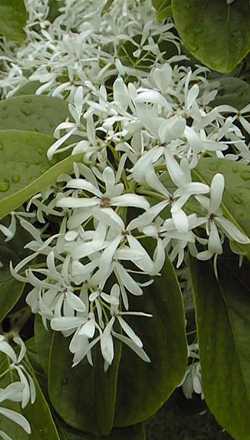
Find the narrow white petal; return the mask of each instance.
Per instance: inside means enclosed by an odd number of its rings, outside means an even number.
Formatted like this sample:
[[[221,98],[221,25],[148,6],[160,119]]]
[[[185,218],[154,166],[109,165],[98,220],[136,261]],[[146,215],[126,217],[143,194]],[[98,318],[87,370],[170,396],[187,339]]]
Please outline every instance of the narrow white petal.
[[[55,154],[62,144],[76,132],[76,127],[75,127],[72,129],[62,137],[59,139],[48,149],[47,154],[49,160],[51,160]]]
[[[144,361],[148,363],[152,362],[146,353],[142,348],[140,348],[129,338],[114,331],[113,330],[113,335],[119,340],[124,343],[130,348]]]
[[[4,440],[14,440],[12,438],[8,436],[5,432],[1,431],[0,432],[0,437]]]
[[[144,347],[143,346],[143,344],[140,338],[136,335],[134,331],[128,324],[124,319],[119,316],[118,315],[118,320],[122,328],[127,335],[135,344],[136,345],[140,348]]]
[[[188,91],[186,103],[187,110],[189,110],[194,103],[197,98],[199,94],[199,88],[197,84],[193,85],[189,91]]]
[[[114,316],[109,322],[106,327],[101,337],[101,338],[100,342],[102,355],[106,362],[110,365],[111,365],[114,357],[114,348],[113,339],[111,333],[112,328],[115,320]]]
[[[218,230],[215,224],[215,222],[211,222],[209,235],[208,244],[208,251],[214,254],[222,254],[223,250],[222,248],[221,239],[219,235]]]
[[[139,296],[143,294],[142,290],[139,286],[138,284],[130,275],[121,264],[117,263],[115,266],[115,270],[118,281],[120,281],[128,291],[134,295]]]
[[[218,173],[213,178],[211,183],[210,198],[210,206],[209,208],[210,212],[214,213],[217,211],[221,204],[224,190],[224,177],[222,174]]]
[[[86,198],[68,197],[63,197],[57,201],[56,205],[57,207],[68,208],[89,208],[100,205],[100,201],[99,199],[94,197],[92,198]]]
[[[216,223],[220,225],[223,229],[226,234],[232,239],[242,244],[248,244],[250,243],[250,239],[237,228],[233,223],[226,219],[222,217],[216,217]]]
[[[8,409],[0,407],[0,414],[1,414],[14,422],[23,428],[25,432],[27,432],[29,435],[31,432],[31,428],[29,422],[20,414],[15,411]]]
[[[93,338],[93,337],[95,333],[95,323],[94,319],[90,319],[80,328],[78,334],[80,335],[84,335],[89,338]]]
[[[149,209],[150,205],[148,201],[142,196],[134,194],[123,194],[123,195],[111,198],[111,204],[112,206],[123,207],[137,207],[143,209]]]
[[[59,318],[54,318],[52,319],[50,324],[52,329],[58,331],[64,331],[78,328],[83,322],[83,318],[73,317],[61,317]]]
[[[171,210],[172,216],[173,221],[177,230],[180,232],[187,232],[189,228],[188,218],[186,214],[182,209],[173,207]]]
[[[67,182],[67,188],[69,188],[83,190],[90,192],[94,194],[98,197],[101,197],[102,195],[100,191],[91,183],[84,179],[78,178],[76,179],[72,179]]]
[[[86,306],[85,305],[80,298],[76,295],[69,291],[66,294],[66,301],[72,308],[73,309],[80,312],[84,312],[86,310]]]

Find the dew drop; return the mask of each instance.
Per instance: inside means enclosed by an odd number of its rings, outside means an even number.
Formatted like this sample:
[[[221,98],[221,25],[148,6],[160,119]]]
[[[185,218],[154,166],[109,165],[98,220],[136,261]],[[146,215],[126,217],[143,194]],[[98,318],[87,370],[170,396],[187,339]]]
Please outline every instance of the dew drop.
[[[30,116],[31,115],[31,111],[27,109],[22,109],[21,113],[26,117],[26,116]]]
[[[245,181],[249,181],[250,179],[250,171],[248,170],[244,170],[240,175],[243,180]]]
[[[1,180],[0,181],[0,192],[7,192],[10,186],[9,181],[7,179],[3,179]]]
[[[21,176],[19,175],[15,175],[13,176],[12,177],[12,181],[13,183],[17,183],[20,182],[21,178]]]
[[[38,148],[38,150],[37,150],[39,155],[42,155],[40,156],[44,155],[44,150],[42,148]]]
[[[240,196],[236,194],[232,194],[232,199],[234,203],[239,205],[242,204],[242,200]]]

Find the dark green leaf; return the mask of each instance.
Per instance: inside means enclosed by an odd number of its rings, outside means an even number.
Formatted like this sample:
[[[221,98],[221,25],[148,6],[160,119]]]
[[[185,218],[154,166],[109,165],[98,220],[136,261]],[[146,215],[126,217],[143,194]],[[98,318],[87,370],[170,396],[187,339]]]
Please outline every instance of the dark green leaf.
[[[250,292],[249,263],[240,270],[238,266],[238,258],[233,256],[221,259],[218,270],[219,274],[219,282],[214,275],[212,265],[208,263],[192,262],[192,274],[196,309],[202,373],[203,387],[207,404],[220,424],[237,440],[248,440],[250,429],[249,409],[250,405],[250,347],[249,343],[250,325]]]
[[[75,368],[71,369],[72,357],[68,349],[68,344],[62,336],[55,334],[51,352],[49,372],[49,391],[52,404],[65,422],[74,427],[83,431],[98,433],[104,433],[105,419],[111,424],[114,408],[116,412],[114,426],[119,427],[133,425],[145,420],[154,414],[168,398],[183,377],[186,363],[186,346],[183,305],[175,274],[171,265],[168,261],[161,277],[156,279],[154,285],[146,289],[143,297],[131,298],[131,309],[153,313],[153,318],[144,318],[128,319],[137,333],[143,340],[146,351],[152,360],[150,364],[145,363],[132,351],[122,345],[122,356],[119,364],[119,356],[107,373],[103,373],[103,360],[99,358],[99,346],[95,352],[96,360],[92,369],[85,361]],[[118,366],[118,390],[116,384]]]
[[[143,425],[141,424],[135,426],[127,427],[129,428],[115,429],[113,430],[110,435],[102,437],[98,436],[92,436],[91,434],[87,434],[79,431],[73,430],[62,422],[63,421],[58,421],[57,424],[60,434],[61,440],[145,440],[145,431]]]
[[[48,19],[52,22],[53,22],[55,18],[59,15],[60,15],[59,8],[62,6],[59,1],[55,0],[49,0],[49,9],[50,7]]]
[[[25,38],[25,34],[23,29],[26,24],[26,17],[27,19],[25,6],[23,0],[1,0],[0,5],[0,34],[4,36],[8,39],[22,43]]]
[[[116,410],[115,426],[126,426],[141,422],[152,416],[170,396],[183,377],[186,365],[186,344],[183,305],[180,291],[174,270],[170,262],[167,259],[160,277],[156,277],[153,285],[145,289],[143,297],[133,297],[131,304],[131,309],[153,314],[153,318],[137,318],[129,320],[136,332],[143,340],[145,349],[151,360],[150,364],[143,362],[130,350],[123,346],[119,375]]]
[[[12,309],[18,301],[22,294],[24,288],[24,284],[14,279],[10,274],[6,266],[9,261],[15,257],[9,252],[9,248],[0,245],[0,255],[1,261],[5,267],[0,269],[0,322],[4,321],[3,320]]]
[[[223,73],[227,73],[232,71],[242,59],[246,56],[250,49],[250,5],[248,1],[244,0],[236,0],[228,6],[226,0],[172,0],[172,6],[173,14],[176,26],[186,48],[198,59],[203,63],[213,69]]]
[[[43,325],[41,317],[37,314],[35,318],[34,331],[34,346],[36,350],[37,356],[37,361],[45,373],[48,374],[49,362],[49,355],[51,343],[52,333],[51,331],[45,329],[44,325]]]
[[[24,284],[16,280],[12,277],[10,273],[9,268],[10,261],[12,261],[14,265],[27,255],[27,250],[24,250],[24,247],[27,242],[29,238],[29,234],[24,231],[21,227],[17,226],[17,233],[18,239],[14,238],[11,241],[5,242],[1,235],[0,242],[0,259],[2,266],[0,269],[0,323],[17,303],[23,292]],[[6,217],[2,223],[8,226],[10,219]]]
[[[68,108],[67,104],[64,100],[47,96],[40,96],[25,95],[13,97],[2,101],[0,101],[0,130],[30,130],[35,132],[39,132],[47,134],[52,134],[57,126],[68,117]]]
[[[244,107],[249,104],[250,100],[250,85],[246,82],[238,78],[229,77],[219,79],[219,87],[215,87],[218,89],[218,93],[215,99],[211,104],[212,106],[225,105],[230,105],[240,110]]]
[[[53,336],[49,369],[49,393],[52,404],[58,413],[66,423],[77,429],[99,435],[107,435],[112,431],[115,407],[118,369],[120,358],[120,344],[117,344],[116,349],[117,353],[113,363],[106,373],[104,372],[103,361],[98,350],[94,351],[94,363],[95,367],[91,367],[88,363],[86,359],[77,366],[72,369],[72,355],[68,349],[69,341],[65,339],[62,335],[56,332]]]

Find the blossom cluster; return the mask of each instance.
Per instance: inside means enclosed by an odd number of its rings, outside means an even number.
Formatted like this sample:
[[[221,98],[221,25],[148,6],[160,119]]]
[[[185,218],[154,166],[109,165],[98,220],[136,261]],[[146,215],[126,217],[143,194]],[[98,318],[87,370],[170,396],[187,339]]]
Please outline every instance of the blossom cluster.
[[[150,359],[143,349],[142,335],[137,335],[126,320],[129,315],[149,316],[144,313],[131,310],[132,297],[142,295],[144,289],[160,274],[167,256],[180,267],[187,251],[200,260],[215,259],[223,252],[223,241],[225,237],[242,244],[249,244],[249,239],[230,221],[224,217],[221,206],[224,188],[224,178],[222,174],[215,174],[210,185],[194,180],[191,173],[204,154],[215,155],[219,158],[227,157],[229,149],[233,144],[238,158],[241,153],[243,135],[236,120],[248,131],[248,123],[244,116],[247,108],[238,116],[227,116],[229,109],[226,105],[209,109],[209,101],[214,94],[203,89],[204,70],[200,68],[194,71],[166,63],[159,67],[153,68],[147,80],[137,87],[132,83],[126,84],[121,76],[114,80],[112,94],[103,85],[98,88],[90,84],[91,93],[86,100],[83,87],[78,87],[69,106],[73,121],[65,121],[58,126],[55,133],[58,138],[48,151],[49,158],[62,151],[69,150],[83,155],[83,161],[75,164],[73,174],[61,176],[57,185],[43,193],[37,195],[29,202],[29,207],[40,223],[47,226],[37,229],[24,219],[20,219],[21,225],[31,233],[33,239],[27,246],[33,253],[11,270],[13,275],[33,287],[26,300],[34,312],[41,315],[45,324],[49,321],[52,329],[71,337],[70,350],[74,355],[73,365],[77,364],[86,356],[92,365],[91,349],[99,342],[106,369],[114,359],[114,338],[122,340],[146,361]],[[56,234],[51,236],[47,233],[49,216],[57,217],[60,226]],[[44,268],[35,268],[26,265],[39,255],[44,255]],[[70,144],[71,135],[75,137]]]
[[[71,339],[69,344],[74,366],[86,358],[91,365],[93,349],[99,343],[106,370],[115,358],[114,338],[124,343],[146,362],[150,362],[150,353],[146,353],[143,346],[143,335],[133,329],[129,318],[137,315],[139,320],[149,319],[150,314],[133,310],[133,298],[139,296],[154,282],[154,278],[160,275],[167,257],[179,268],[183,265],[185,255],[189,253],[200,260],[214,259],[215,269],[217,256],[222,254],[224,238],[248,245],[250,240],[224,215],[222,204],[225,180],[222,174],[215,174],[210,185],[197,180],[194,171],[202,157],[224,158],[250,163],[250,153],[246,138],[250,134],[249,105],[239,111],[228,105],[212,106],[217,90],[213,89],[208,78],[208,69],[196,65],[191,68],[187,58],[180,54],[180,45],[171,22],[160,25],[152,20],[151,1],[116,0],[112,7],[112,14],[103,13],[105,2],[99,2],[97,10],[95,1],[67,0],[60,9],[60,15],[50,24],[48,1],[26,0],[29,17],[26,29],[28,44],[18,49],[3,44],[1,59],[5,67],[5,74],[0,80],[0,87],[3,97],[9,97],[28,81],[38,81],[36,93],[56,96],[68,101],[70,117],[55,129],[55,141],[48,151],[48,159],[66,151],[81,155],[82,160],[76,159],[72,172],[61,176],[54,185],[33,197],[28,203],[26,213],[13,213],[10,228],[0,225],[0,230],[8,240],[14,236],[16,219],[31,236],[31,240],[26,246],[30,254],[10,270],[12,275],[20,281],[28,283],[32,288],[26,299],[33,312],[41,315],[45,325]],[[166,42],[175,47],[175,55],[168,56],[165,50]],[[132,60],[126,63],[123,55],[132,47]]]
[[[75,0],[58,1],[59,15],[51,23],[49,15],[50,11],[49,0],[25,0],[27,11],[29,18],[25,29],[28,42],[23,46],[10,49],[8,41],[4,43],[0,56],[4,68],[0,78],[0,89],[2,97],[8,97],[14,95],[18,89],[30,81],[35,82],[37,94],[46,93],[50,95],[70,99],[74,96],[75,91],[78,86],[84,86],[86,81],[94,81],[97,86],[113,78],[118,72],[122,74],[137,77],[147,70],[147,66],[151,66],[163,61],[169,50],[177,55],[180,51],[178,38],[174,34],[174,27],[172,23],[160,24],[152,17],[152,6],[150,0],[116,0],[112,6],[112,11],[105,12],[106,0],[95,1]]]
[[[9,403],[11,402],[20,404],[21,408],[25,408],[29,403],[34,404],[36,397],[36,392],[34,383],[32,377],[23,364],[26,352],[25,344],[19,336],[14,336],[13,341],[14,345],[19,348],[19,352],[17,355],[12,345],[5,336],[1,335],[0,338],[0,346],[1,364],[2,366],[6,364],[6,368],[1,374],[1,378],[5,383],[10,382],[6,387],[0,389],[0,403],[6,403],[7,407],[0,406],[0,415],[6,418],[20,426],[23,430],[29,434],[31,433],[31,428],[29,423],[24,416],[15,410],[9,408]],[[13,440],[4,431],[0,430],[0,437],[4,440]],[[16,378],[14,382],[12,378]]]

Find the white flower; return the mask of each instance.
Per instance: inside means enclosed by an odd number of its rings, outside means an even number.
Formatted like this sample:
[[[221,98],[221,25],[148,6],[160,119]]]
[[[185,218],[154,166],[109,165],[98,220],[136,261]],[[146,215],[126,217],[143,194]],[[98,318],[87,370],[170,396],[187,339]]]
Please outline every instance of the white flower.
[[[23,360],[26,353],[26,348],[21,338],[17,336],[12,340],[20,347],[20,351],[18,355],[16,353],[5,337],[1,335],[0,338],[0,351],[6,355],[10,359],[9,368],[3,373],[5,375],[14,369],[18,374],[20,381],[11,383],[3,389],[0,389],[0,403],[7,401],[20,402],[23,408],[26,407],[29,402],[34,403],[36,396],[35,386],[32,377],[21,363]],[[0,406],[0,414],[17,424],[25,431],[29,434],[31,433],[31,428],[29,422],[22,415],[15,411]],[[6,440],[13,440],[4,432],[0,430],[0,437]]]
[[[222,253],[222,240],[219,233],[218,227],[230,239],[242,244],[250,244],[250,239],[244,234],[230,221],[224,217],[221,208],[224,189],[224,176],[221,174],[217,174],[212,178],[210,193],[210,200],[197,195],[197,198],[203,207],[208,210],[208,217],[204,221],[206,224],[206,230],[209,237],[208,240],[208,250],[198,253],[197,258],[204,260],[211,258],[214,255],[218,255]]]

